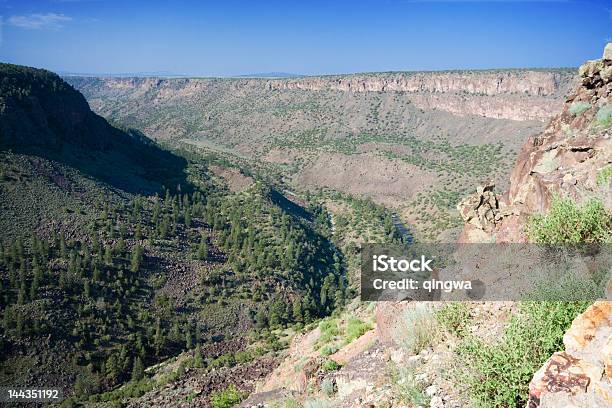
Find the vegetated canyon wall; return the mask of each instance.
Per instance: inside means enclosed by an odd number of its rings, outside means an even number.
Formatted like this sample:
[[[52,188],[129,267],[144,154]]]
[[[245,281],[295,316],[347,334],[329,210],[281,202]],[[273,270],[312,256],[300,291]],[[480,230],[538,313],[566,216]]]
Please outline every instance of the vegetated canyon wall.
[[[518,120],[545,120],[550,118],[550,112],[559,108],[562,99],[575,82],[575,73],[569,70],[546,71],[526,70],[501,70],[491,71],[427,72],[376,74],[361,74],[345,76],[314,77],[268,82],[268,86],[273,89],[335,90],[349,92],[408,92],[414,104],[423,109],[441,109],[459,115],[472,114],[495,118]]]
[[[567,93],[575,84],[577,79],[574,70],[560,70],[507,70],[381,73],[310,77],[287,79],[256,79],[184,78],[174,79],[152,78],[101,78],[69,77],[65,78],[86,95],[98,95],[102,92],[112,94],[119,94],[129,91],[132,97],[149,95],[153,91],[159,101],[175,97],[192,98],[222,87],[230,87],[234,91],[258,88],[269,91],[288,90],[355,92],[406,92],[415,106],[425,110],[443,110],[459,115],[477,115],[500,119],[545,121],[551,117],[551,113],[559,109]]]

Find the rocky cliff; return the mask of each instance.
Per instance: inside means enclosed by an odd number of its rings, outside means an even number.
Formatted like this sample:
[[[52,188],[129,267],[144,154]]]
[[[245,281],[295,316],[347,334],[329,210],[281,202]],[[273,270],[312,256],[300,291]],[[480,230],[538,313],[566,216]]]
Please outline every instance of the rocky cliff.
[[[546,71],[511,70],[507,71],[437,72],[379,74],[361,74],[357,75],[312,77],[297,79],[277,79],[273,80],[253,79],[198,79],[118,78],[84,79],[78,78],[67,79],[85,93],[94,92],[95,87],[101,87],[112,93],[128,91],[134,96],[155,92],[159,101],[176,96],[193,97],[222,86],[230,86],[234,91],[249,89],[326,91],[355,92],[408,92],[414,104],[423,109],[437,109],[461,115],[472,114],[495,118],[519,120],[545,120],[550,118],[550,112],[559,108],[562,99],[575,82],[575,75],[568,70]]]
[[[611,210],[610,186],[608,182],[603,182],[600,176],[612,161],[612,143],[610,126],[612,119],[612,46],[608,45],[604,59],[588,62],[580,68],[580,83],[576,90],[568,97],[559,114],[553,118],[542,133],[531,136],[520,152],[510,179],[510,190],[502,195],[491,194],[493,186],[486,186],[474,195],[465,199],[458,207],[466,223],[461,240],[468,242],[494,241],[499,242],[526,242],[525,223],[531,215],[545,212],[549,209],[552,198],[556,196],[569,197],[580,203],[596,196],[603,196],[607,209]]]
[[[428,110],[437,109],[460,115],[472,114],[501,119],[526,120],[548,120],[551,112],[557,111],[564,97],[576,81],[575,74],[569,70],[498,70],[494,71],[465,71],[363,74],[336,76],[309,77],[296,79],[206,79],[202,78],[182,79],[136,78],[86,78],[70,77],[66,79],[87,95],[98,95],[102,93],[119,94],[128,91],[133,97],[144,96],[155,91],[157,102],[162,103],[164,99],[180,97],[191,98],[214,91],[220,87],[230,87],[234,92],[259,89],[271,91],[302,90],[315,91],[408,93],[415,106]]]
[[[403,92],[411,94],[411,99],[415,105],[423,109],[438,109],[461,115],[474,114],[488,117],[518,120],[544,120],[549,118],[549,112],[558,107],[558,98],[563,97],[575,81],[574,75],[570,71],[501,70],[493,71],[416,72],[412,73],[359,74],[346,76],[330,76],[268,81],[268,89],[297,89],[314,91],[331,90],[347,92]]]
[[[532,136],[523,147],[511,176],[510,190],[502,195],[494,193],[492,185],[480,187],[477,192],[460,203],[458,208],[466,224],[461,237],[463,242],[527,242],[525,230],[527,221],[532,215],[547,212],[554,196],[570,197],[579,204],[594,197],[602,198],[608,212],[612,211],[611,179],[608,175],[612,160],[612,43],[608,43],[602,59],[588,62],[579,68],[580,83],[564,104],[561,113],[553,118],[542,133]],[[534,376],[530,384],[528,408],[612,406],[612,301],[598,301],[575,319],[570,329],[563,338],[565,350],[554,354]]]

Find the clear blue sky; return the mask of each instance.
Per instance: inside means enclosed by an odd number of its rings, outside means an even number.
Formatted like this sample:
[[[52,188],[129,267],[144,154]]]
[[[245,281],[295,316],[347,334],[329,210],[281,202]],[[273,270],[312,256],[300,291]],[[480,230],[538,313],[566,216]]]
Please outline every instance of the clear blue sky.
[[[612,0],[513,0],[363,0],[236,1],[76,0],[0,0],[0,61],[43,67],[51,70],[87,73],[170,72],[192,75],[221,76],[275,71],[305,74],[345,73],[371,71],[523,67],[558,67],[577,66],[587,59],[600,58],[605,42],[612,41]]]

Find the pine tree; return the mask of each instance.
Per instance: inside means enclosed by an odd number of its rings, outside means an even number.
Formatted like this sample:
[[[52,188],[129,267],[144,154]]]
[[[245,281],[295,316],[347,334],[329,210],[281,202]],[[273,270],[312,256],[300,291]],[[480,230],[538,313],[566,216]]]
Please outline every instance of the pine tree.
[[[206,237],[202,235],[200,243],[198,247],[198,259],[202,260],[206,260],[208,257],[209,253],[209,249]]]
[[[194,365],[196,368],[200,368],[203,367],[204,363],[201,351],[201,348],[199,344],[196,347],[194,354]]]
[[[142,249],[139,245],[135,245],[132,252],[131,266],[130,270],[134,273],[138,272],[140,268],[142,257]]]
[[[132,376],[131,377],[133,381],[137,381],[141,380],[144,376],[144,367],[141,358],[137,356],[134,359],[132,372]]]
[[[292,310],[293,308],[293,317],[296,322],[303,322],[303,314],[301,301],[297,296],[293,301],[293,305]]]
[[[112,251],[110,247],[110,246],[107,245],[105,246],[104,261],[107,266],[112,266],[113,264],[113,260]]]
[[[185,346],[187,350],[190,350],[193,346],[193,340],[192,336],[191,331],[188,327],[187,330],[185,332]]]

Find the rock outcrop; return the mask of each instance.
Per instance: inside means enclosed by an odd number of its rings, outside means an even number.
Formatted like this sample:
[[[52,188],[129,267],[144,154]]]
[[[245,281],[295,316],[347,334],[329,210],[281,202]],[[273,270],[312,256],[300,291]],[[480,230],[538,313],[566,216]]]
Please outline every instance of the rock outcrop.
[[[612,302],[606,301],[599,301],[592,305],[583,313],[577,317],[563,339],[565,351],[555,353],[534,376],[530,384],[527,408],[578,407],[599,407],[612,406]]]
[[[498,242],[525,242],[524,224],[530,215],[547,211],[554,196],[568,196],[580,203],[596,195],[609,195],[610,187],[597,182],[598,176],[604,168],[612,163],[612,93],[612,77],[608,74],[612,66],[612,59],[602,59],[588,62],[580,68],[580,84],[575,92],[569,96],[560,114],[551,120],[543,133],[532,136],[521,150],[511,177],[509,191],[491,204],[492,191],[487,192],[486,198],[479,192],[463,201],[460,210],[467,223],[461,237],[462,242],[479,242],[492,240]],[[610,210],[610,200],[605,200]],[[495,205],[504,211],[496,211]]]
[[[612,162],[612,44],[607,44],[603,59],[586,62],[579,70],[580,84],[567,100],[560,115],[554,117],[543,132],[530,138],[521,151],[512,174],[509,191],[502,195],[494,193],[492,184],[486,185],[460,203],[458,207],[466,223],[460,240],[464,242],[526,242],[525,225],[531,215],[548,211],[553,196],[570,197],[579,203],[594,197],[603,197],[608,211],[612,210],[610,203],[611,179],[599,177],[604,169],[608,169]],[[598,301],[577,317],[563,339],[565,350],[554,354],[534,376],[530,384],[527,408],[578,407],[597,407],[612,406],[612,301]]]
[[[548,120],[551,112],[557,111],[559,105],[553,99],[564,96],[574,83],[574,76],[565,71],[552,72],[521,70],[491,71],[408,72],[404,73],[370,74],[358,74],[343,76],[310,77],[286,80],[270,80],[267,85],[269,89],[322,91],[331,90],[346,92],[402,92],[410,94],[411,102],[421,109],[439,109],[459,115],[472,114],[495,118],[519,120]]]

